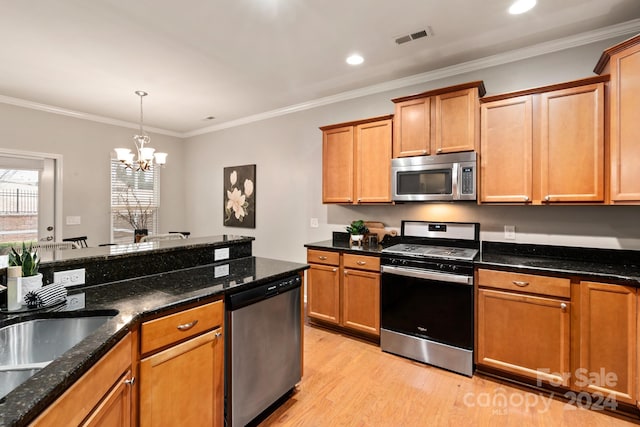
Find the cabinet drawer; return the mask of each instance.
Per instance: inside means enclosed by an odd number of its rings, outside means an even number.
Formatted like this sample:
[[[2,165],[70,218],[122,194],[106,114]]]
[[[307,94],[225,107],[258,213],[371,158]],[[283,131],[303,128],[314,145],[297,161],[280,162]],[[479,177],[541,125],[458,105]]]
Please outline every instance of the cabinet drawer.
[[[489,287],[501,289],[518,291],[536,294],[555,296],[565,298],[570,298],[570,280],[565,278],[561,278],[518,273],[492,270],[478,269],[478,285],[484,287]]]
[[[220,300],[215,302],[196,307],[143,323],[141,327],[141,352],[144,354],[196,335],[219,326],[223,323],[224,308],[223,301]]]
[[[325,264],[338,266],[339,262],[340,252],[324,251],[316,250],[312,249],[308,249],[307,260],[308,263]]]
[[[374,271],[380,272],[380,258],[378,257],[357,255],[351,254],[344,254],[343,263],[344,261],[344,268],[349,268],[365,270]]]

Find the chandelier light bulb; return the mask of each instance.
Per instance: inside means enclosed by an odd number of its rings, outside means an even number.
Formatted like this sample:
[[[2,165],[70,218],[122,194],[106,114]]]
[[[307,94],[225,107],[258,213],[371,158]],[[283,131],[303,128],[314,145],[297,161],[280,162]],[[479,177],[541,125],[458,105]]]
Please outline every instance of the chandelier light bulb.
[[[156,153],[154,148],[146,146],[150,141],[150,137],[144,132],[143,125],[143,98],[149,94],[144,91],[134,91],[140,98],[140,124],[139,133],[133,137],[138,157],[134,160],[135,154],[132,150],[124,148],[118,148],[114,149],[118,160],[123,163],[126,168],[130,168],[137,171],[145,171],[150,170],[154,163],[161,166],[166,164],[168,154],[162,152]]]

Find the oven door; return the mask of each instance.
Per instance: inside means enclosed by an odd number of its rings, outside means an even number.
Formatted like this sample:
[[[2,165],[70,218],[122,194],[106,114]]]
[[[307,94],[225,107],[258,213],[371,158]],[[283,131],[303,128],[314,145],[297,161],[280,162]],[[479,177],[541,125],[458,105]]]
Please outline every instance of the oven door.
[[[388,330],[467,350],[473,351],[473,316],[474,312],[473,293],[473,277],[405,267],[383,266],[381,286],[381,328]]]

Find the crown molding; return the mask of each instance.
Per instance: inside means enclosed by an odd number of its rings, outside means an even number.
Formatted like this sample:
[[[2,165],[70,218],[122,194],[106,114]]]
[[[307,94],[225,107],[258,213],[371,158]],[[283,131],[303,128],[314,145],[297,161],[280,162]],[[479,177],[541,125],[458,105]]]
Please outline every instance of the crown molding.
[[[626,22],[535,45],[498,54],[475,60],[462,63],[415,75],[365,87],[253,115],[186,132],[178,132],[165,129],[145,126],[146,131],[184,139],[290,114],[366,96],[420,84],[444,78],[530,58],[621,36],[634,34],[640,32],[640,19],[634,19]],[[59,107],[6,96],[0,94],[0,103],[6,104],[112,125],[133,129],[138,129],[140,124],[72,110]]]
[[[0,95],[0,103],[56,114],[75,118],[97,122],[105,124],[134,129],[139,129],[140,123],[134,123],[102,116],[76,111],[50,105],[38,103],[18,98]],[[166,135],[180,138],[184,138],[184,134],[182,133],[160,128],[150,127],[145,125],[144,130],[153,133]]]
[[[466,73],[555,52],[625,35],[640,32],[640,18],[630,21],[559,39],[474,60],[403,78],[397,79],[374,85],[277,109],[183,133],[184,137],[187,138],[247,124],[335,103],[424,83],[452,76]]]

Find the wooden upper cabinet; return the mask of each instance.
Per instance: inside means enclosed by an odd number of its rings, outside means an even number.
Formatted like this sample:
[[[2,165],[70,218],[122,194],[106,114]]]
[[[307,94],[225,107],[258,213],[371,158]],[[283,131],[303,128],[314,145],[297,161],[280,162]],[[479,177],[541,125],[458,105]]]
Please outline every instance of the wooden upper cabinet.
[[[483,103],[481,107],[480,192],[480,202],[517,203],[530,202],[532,198],[532,116],[532,96],[530,95]]]
[[[480,110],[481,120],[480,167],[480,203],[526,203],[539,204],[562,203],[605,203],[605,116],[604,93],[608,76],[600,76],[483,98]]]
[[[431,98],[426,98],[412,99],[396,103],[394,121],[395,119],[393,146],[393,158],[426,155],[430,155],[431,111]]]
[[[437,154],[468,151],[476,150],[479,133],[479,115],[478,88],[472,88],[438,95],[434,96],[435,112],[435,136],[432,141],[432,151]]]
[[[541,153],[540,172],[541,195],[543,202],[604,202],[604,83],[599,83],[549,92],[541,94],[541,134],[540,149]]]
[[[391,203],[391,192],[390,183],[393,123],[392,115],[388,115],[364,120],[321,127],[323,134],[323,203]]]
[[[388,119],[364,124],[356,126],[356,169],[356,195],[358,203],[382,203],[391,201],[391,160],[392,120]]]
[[[393,99],[395,106],[393,154],[393,158],[468,151],[476,150],[479,138],[479,98],[485,94],[485,89],[482,81],[477,81],[434,90],[414,95]]]
[[[640,156],[640,127],[637,122],[640,115],[640,34],[606,50],[602,55],[594,71],[599,74],[610,73],[610,81],[608,94],[610,125],[609,131],[610,151],[610,203],[635,203],[640,202],[640,169],[636,163]]]
[[[344,126],[323,131],[323,203],[350,203],[354,200],[353,196],[354,138],[354,131],[353,126]]]

